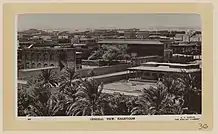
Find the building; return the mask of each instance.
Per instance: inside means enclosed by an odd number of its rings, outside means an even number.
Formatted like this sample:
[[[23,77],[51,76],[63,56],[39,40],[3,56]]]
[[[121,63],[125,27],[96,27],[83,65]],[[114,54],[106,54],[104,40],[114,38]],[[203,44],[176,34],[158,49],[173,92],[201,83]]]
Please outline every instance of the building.
[[[175,34],[174,39],[173,37],[174,41],[183,41],[183,38],[185,34]]]
[[[135,74],[135,78],[138,79],[153,80],[157,80],[163,76],[163,75],[176,74],[184,73],[184,72],[192,74],[196,74],[200,76],[201,74],[200,64],[184,64],[166,63],[150,62],[146,62],[148,63],[145,63],[140,66],[128,68],[129,73],[134,74]]]
[[[132,63],[133,66],[138,66],[146,62],[156,61],[157,62],[162,60],[163,58],[161,56],[157,56],[153,55],[155,56],[150,56],[138,57],[132,58],[131,62],[132,60]]]
[[[49,48],[41,47],[43,48],[38,48],[32,47],[34,48],[27,48],[19,49],[18,52],[18,63],[19,67],[17,68],[22,69],[39,68],[53,66],[57,66],[61,68],[68,66],[70,66],[71,67],[76,65],[76,56],[75,49],[71,48],[53,48],[47,47]]]
[[[138,31],[136,36],[137,36],[138,39],[147,39],[149,36],[149,31]]]
[[[190,42],[190,36],[186,34],[184,34],[183,37],[183,42]]]
[[[82,37],[84,38],[79,38],[79,43],[81,44],[85,44],[89,45],[96,44],[96,39],[94,38],[88,38]]]
[[[136,39],[136,32],[134,31],[126,30],[128,31],[124,31],[124,38],[127,39]]]
[[[188,44],[186,43],[187,44],[181,43],[183,44],[175,44],[171,45],[172,50],[173,48],[173,53],[176,54],[182,54],[187,53],[191,54],[191,52],[198,52],[199,54],[198,55],[202,54],[201,53],[201,46],[195,43]]]
[[[200,34],[196,34],[190,37],[190,42],[201,42],[202,40],[202,35]]]
[[[101,45],[127,45],[127,53],[133,56],[140,57],[146,56],[150,56],[154,55],[163,56],[164,54],[164,43],[163,43],[159,41],[149,40],[125,40],[117,39],[119,40],[114,39],[116,40],[104,40],[98,41],[98,44]]]

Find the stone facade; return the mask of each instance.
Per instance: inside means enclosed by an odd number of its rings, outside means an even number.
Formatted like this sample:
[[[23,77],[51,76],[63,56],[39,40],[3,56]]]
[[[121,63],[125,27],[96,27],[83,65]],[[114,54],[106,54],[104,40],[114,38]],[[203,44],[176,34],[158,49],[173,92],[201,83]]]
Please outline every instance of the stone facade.
[[[76,58],[75,49],[71,48],[27,48],[23,49],[19,49],[18,52],[18,68],[21,69],[40,68],[52,66],[60,66],[60,64],[64,65],[65,67],[68,66],[76,66]]]

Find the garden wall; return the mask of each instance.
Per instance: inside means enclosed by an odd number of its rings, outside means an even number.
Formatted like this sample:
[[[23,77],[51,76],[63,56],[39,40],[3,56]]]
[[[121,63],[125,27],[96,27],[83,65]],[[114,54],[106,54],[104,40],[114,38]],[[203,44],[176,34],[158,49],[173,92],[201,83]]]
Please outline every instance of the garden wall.
[[[44,68],[29,69],[23,69],[18,71],[18,80],[32,80],[36,82],[36,81],[38,77],[41,73],[41,71],[47,69],[51,69],[54,73],[55,74],[60,74],[59,67],[46,67]]]
[[[93,71],[94,75],[94,76],[99,75],[107,74],[112,73],[123,71],[124,71],[128,70],[126,69],[132,66],[128,64],[121,64],[119,65],[105,66],[97,68],[87,69],[82,69],[77,71],[77,73],[78,73],[80,77],[88,77],[91,71]]]

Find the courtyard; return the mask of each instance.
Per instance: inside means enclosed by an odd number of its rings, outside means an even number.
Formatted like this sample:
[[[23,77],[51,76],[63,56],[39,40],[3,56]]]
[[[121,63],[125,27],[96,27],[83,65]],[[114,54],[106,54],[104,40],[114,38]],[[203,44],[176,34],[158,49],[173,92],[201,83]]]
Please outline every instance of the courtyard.
[[[112,83],[104,84],[104,88],[103,92],[110,93],[118,92],[122,94],[128,95],[132,95],[136,96],[140,95],[143,88],[149,88],[151,86],[155,86],[156,83],[152,82],[146,82],[132,81],[126,80],[123,80],[115,82]]]

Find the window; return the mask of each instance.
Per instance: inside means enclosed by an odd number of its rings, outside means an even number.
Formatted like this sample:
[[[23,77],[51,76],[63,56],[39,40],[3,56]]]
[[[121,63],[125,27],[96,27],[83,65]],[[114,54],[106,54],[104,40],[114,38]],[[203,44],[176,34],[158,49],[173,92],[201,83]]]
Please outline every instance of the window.
[[[41,63],[38,63],[37,66],[39,69],[41,67]]]
[[[29,63],[26,63],[26,67],[27,69],[30,68],[29,65]]]
[[[32,68],[35,68],[35,63],[32,63]]]
[[[52,66],[54,66],[54,64],[49,65]]]
[[[44,63],[44,67],[47,67],[49,65],[45,64]]]

